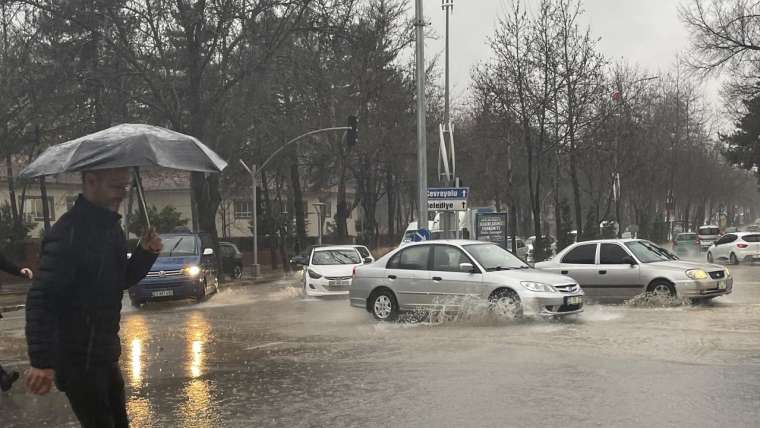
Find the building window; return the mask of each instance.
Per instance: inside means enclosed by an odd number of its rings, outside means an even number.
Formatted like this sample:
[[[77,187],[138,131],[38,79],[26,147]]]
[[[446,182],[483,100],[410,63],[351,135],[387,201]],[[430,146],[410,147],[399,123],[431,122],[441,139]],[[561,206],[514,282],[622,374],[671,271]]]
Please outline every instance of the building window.
[[[42,198],[39,196],[27,196],[24,205],[24,211],[35,221],[44,221]],[[55,214],[54,201],[53,197],[49,196],[48,199],[49,216],[50,221],[56,219]]]
[[[251,219],[253,211],[252,202],[248,200],[235,200],[234,203],[234,215],[235,219]]]

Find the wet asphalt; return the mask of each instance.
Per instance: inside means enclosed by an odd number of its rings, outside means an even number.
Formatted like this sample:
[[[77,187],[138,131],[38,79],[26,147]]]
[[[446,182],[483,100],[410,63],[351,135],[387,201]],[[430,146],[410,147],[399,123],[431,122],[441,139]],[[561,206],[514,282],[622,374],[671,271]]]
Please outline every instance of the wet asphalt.
[[[707,304],[666,306],[619,304],[587,305],[584,314],[557,321],[533,317],[521,320],[496,319],[485,311],[452,318],[379,324],[366,312],[349,306],[347,298],[304,299],[295,279],[251,287],[228,288],[199,305],[191,302],[157,303],[138,309],[125,306],[122,319],[123,367],[131,425],[137,427],[363,427],[367,426],[522,427],[760,427],[760,265],[731,268],[735,280],[733,293]],[[62,393],[55,391],[44,397],[32,396],[18,383],[10,393],[0,393],[0,427],[78,426]],[[22,312],[10,312],[0,323],[0,362],[7,368],[22,370],[27,367]]]

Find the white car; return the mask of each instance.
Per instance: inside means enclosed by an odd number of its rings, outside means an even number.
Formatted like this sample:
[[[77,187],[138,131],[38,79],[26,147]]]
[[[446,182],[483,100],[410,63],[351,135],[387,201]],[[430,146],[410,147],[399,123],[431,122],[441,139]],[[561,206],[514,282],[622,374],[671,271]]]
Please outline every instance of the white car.
[[[698,242],[699,246],[703,252],[704,251],[711,247],[716,240],[720,237],[720,228],[715,225],[704,225],[697,228]]]
[[[307,260],[300,258],[293,259],[298,263],[304,265],[304,293],[308,296],[315,296],[344,295],[348,294],[351,285],[353,272],[355,267],[371,261],[363,259],[357,249],[352,246],[328,246],[314,248]]]
[[[516,251],[515,255],[524,261],[527,260],[527,257],[529,249],[525,242],[519,237],[516,240]],[[512,252],[512,237],[508,237],[506,247],[507,251]]]
[[[379,321],[393,320],[402,312],[436,310],[459,311],[468,297],[488,301],[491,308],[499,313],[503,310],[519,315],[526,305],[540,315],[556,317],[580,313],[583,309],[583,290],[573,279],[566,276],[538,271],[499,246],[490,242],[459,240],[432,240],[403,246],[380,258],[374,263],[360,267],[355,270],[353,283],[350,289],[350,305],[369,311]]]
[[[727,261],[733,265],[739,264],[741,262],[747,262],[760,261],[760,233],[754,232],[738,232],[724,235],[717,240],[712,246],[708,248],[707,257],[708,262],[719,261]]]

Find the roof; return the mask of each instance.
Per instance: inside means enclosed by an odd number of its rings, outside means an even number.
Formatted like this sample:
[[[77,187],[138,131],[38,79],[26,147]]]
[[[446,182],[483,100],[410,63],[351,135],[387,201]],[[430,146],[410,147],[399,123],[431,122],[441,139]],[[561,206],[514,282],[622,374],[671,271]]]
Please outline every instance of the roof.
[[[329,250],[355,250],[355,246],[349,245],[336,245],[334,246],[321,246],[313,248],[314,253],[315,252],[319,252]]]

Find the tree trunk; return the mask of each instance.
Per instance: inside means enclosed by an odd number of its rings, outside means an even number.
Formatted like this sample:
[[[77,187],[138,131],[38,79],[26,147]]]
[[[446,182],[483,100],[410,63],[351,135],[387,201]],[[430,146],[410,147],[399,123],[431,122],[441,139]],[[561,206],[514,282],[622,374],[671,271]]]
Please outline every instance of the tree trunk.
[[[395,226],[395,220],[394,215],[396,210],[397,198],[397,191],[394,182],[394,177],[391,171],[387,169],[386,174],[386,189],[387,201],[388,223],[388,234],[389,239],[396,235]]]
[[[39,178],[41,196],[41,200],[43,211],[44,230],[47,234],[51,228],[50,221],[50,209],[48,201],[47,190],[44,176]]]
[[[261,185],[264,207],[262,214],[267,226],[263,228],[264,233],[268,233],[270,236],[270,256],[272,269],[275,270],[279,268],[278,258],[278,254],[277,250],[279,246],[279,240],[277,237],[278,228],[276,225],[276,219],[273,211],[268,189],[269,187],[266,173],[262,171],[261,174]]]
[[[577,169],[577,159],[574,145],[571,145],[570,156],[570,165],[571,181],[573,192],[573,200],[577,234],[577,240],[579,241],[583,240],[583,223],[581,199],[581,195]]]
[[[16,198],[15,182],[13,172],[12,157],[9,153],[6,157],[7,176],[10,204],[13,223],[15,227],[20,229],[23,223],[21,216],[18,210],[18,202]]]

